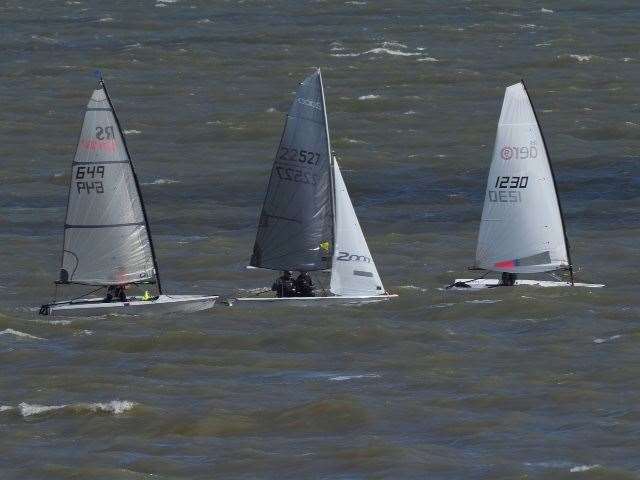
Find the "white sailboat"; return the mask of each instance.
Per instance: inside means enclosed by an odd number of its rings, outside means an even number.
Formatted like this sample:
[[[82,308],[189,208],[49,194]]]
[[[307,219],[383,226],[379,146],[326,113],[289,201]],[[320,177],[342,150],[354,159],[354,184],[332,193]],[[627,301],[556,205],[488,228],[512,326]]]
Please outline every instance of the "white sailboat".
[[[88,316],[111,314],[161,313],[178,311],[187,312],[212,308],[218,296],[167,295],[163,292],[150,230],[139,185],[122,130],[103,80],[101,78],[88,103],[73,164],[68,198],[60,276],[57,285],[79,284],[99,287],[94,292],[112,286],[156,284],[157,295],[151,296],[147,291],[144,296],[126,296],[126,302],[115,298],[108,302],[105,296],[58,301],[43,305],[39,310],[42,315]]]
[[[319,69],[301,83],[287,116],[282,137],[272,170],[260,218],[250,267],[280,271],[331,271],[329,291],[316,296],[300,297],[258,297],[230,298],[228,303],[268,303],[293,304],[364,303],[389,299],[398,296],[385,290],[354,210],[336,159],[332,156],[321,73]]]
[[[506,89],[497,131],[488,180],[476,252],[475,264],[470,270],[515,274],[533,274],[547,272],[568,272],[570,279],[560,281],[517,279],[513,285],[533,285],[545,287],[577,286],[594,288],[605,286],[600,284],[574,283],[573,269],[561,206],[546,144],[534,109],[523,81]],[[449,287],[465,289],[472,288],[488,288],[504,285],[500,279],[477,278],[473,279],[457,279]]]

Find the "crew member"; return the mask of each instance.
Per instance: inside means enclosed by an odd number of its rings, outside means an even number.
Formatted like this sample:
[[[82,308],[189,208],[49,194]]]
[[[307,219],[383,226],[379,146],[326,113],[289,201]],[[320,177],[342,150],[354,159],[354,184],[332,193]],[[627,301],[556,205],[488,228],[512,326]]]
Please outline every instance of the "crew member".
[[[504,272],[502,273],[501,282],[501,286],[514,286],[515,282],[517,278],[517,274],[508,272]]]
[[[292,297],[296,296],[296,291],[292,275],[290,271],[283,271],[283,274],[276,280],[271,289],[276,292],[277,297]]]
[[[127,300],[125,292],[125,285],[110,285],[107,290],[107,295],[104,302],[110,302],[116,299],[121,302],[126,302]]]
[[[301,271],[299,275],[295,281],[295,287],[297,296],[302,297],[313,297],[314,295],[313,289],[314,285],[310,276],[308,272]]]

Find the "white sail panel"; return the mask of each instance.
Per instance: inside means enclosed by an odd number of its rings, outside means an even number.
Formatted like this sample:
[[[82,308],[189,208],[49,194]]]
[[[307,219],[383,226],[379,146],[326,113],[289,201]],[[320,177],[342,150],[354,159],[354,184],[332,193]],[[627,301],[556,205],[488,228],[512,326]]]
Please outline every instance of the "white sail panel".
[[[337,162],[334,157],[333,167],[335,190],[335,247],[333,256],[330,287],[331,292],[336,295],[382,295],[386,293],[366,242],[343,179]]]
[[[143,212],[130,161],[112,109],[103,88],[97,88],[89,101],[76,154],[73,163],[65,229],[64,247],[60,281],[101,285],[119,284],[152,280],[154,276],[154,264]]]
[[[532,106],[523,84],[519,83],[507,88],[502,107],[489,174],[476,254],[476,266],[487,270],[518,273],[534,273],[554,270],[569,266],[568,257],[560,209],[548,157]]]

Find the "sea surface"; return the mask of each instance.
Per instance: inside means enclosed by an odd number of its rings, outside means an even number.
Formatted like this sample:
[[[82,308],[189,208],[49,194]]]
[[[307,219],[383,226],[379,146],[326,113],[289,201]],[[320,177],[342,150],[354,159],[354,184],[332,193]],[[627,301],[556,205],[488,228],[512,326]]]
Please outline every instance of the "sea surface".
[[[640,6],[637,1],[407,1],[0,0],[0,479],[338,479],[640,479],[640,302],[639,298],[640,234]],[[292,93],[313,67],[322,67],[332,141],[358,215],[386,288],[401,297],[385,304],[346,307],[256,308],[217,307],[210,311],[186,315],[63,319],[37,316],[31,309],[52,299],[59,265],[69,172],[85,106],[101,69],[120,117],[140,179],[166,292],[232,296],[271,286],[273,273],[246,270],[268,176]],[[485,184],[504,87],[525,78],[545,133],[556,174],[578,281],[606,283],[605,289],[501,289],[472,293],[440,290],[473,263]],[[57,298],[83,293],[69,288]]]

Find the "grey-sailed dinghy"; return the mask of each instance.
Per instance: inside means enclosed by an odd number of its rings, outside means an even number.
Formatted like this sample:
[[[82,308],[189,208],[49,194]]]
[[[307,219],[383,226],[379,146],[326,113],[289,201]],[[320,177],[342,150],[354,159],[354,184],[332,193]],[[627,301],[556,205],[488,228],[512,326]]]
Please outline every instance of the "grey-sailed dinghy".
[[[112,286],[114,291],[121,286],[155,284],[158,295],[128,296],[122,289],[123,298],[94,297],[52,302],[41,306],[39,313],[44,315],[89,316],[113,314],[137,314],[199,311],[213,307],[218,296],[168,295],[163,292],[149,226],[139,185],[122,130],[104,83],[101,78],[88,103],[78,144],[72,166],[65,224],[60,279],[54,283],[58,286],[77,284],[97,287],[92,293]]]
[[[498,126],[488,179],[476,253],[475,265],[469,270],[511,274],[508,286],[528,285],[543,287],[564,287],[568,286],[598,288],[605,285],[574,282],[573,266],[555,179],[545,141],[525,85],[522,81],[507,88],[505,94]],[[483,277],[472,279],[457,279],[446,288],[461,289],[478,289],[506,286],[502,279],[488,279]],[[537,274],[545,272],[568,273],[568,279],[554,280],[514,279],[521,274]]]
[[[359,304],[385,300],[398,296],[388,293],[384,288],[353,207],[336,159],[332,156],[321,72],[319,69],[301,83],[286,118],[283,133],[272,169],[260,218],[254,247],[249,268],[266,269],[278,271],[302,271],[307,272],[330,271],[330,290],[315,296],[275,297],[249,297],[229,298],[228,304],[275,303],[282,305]]]

